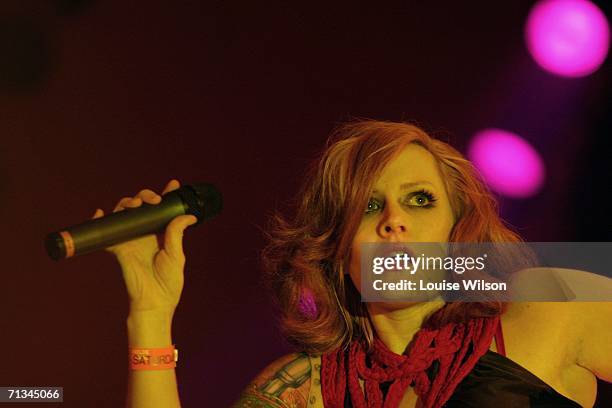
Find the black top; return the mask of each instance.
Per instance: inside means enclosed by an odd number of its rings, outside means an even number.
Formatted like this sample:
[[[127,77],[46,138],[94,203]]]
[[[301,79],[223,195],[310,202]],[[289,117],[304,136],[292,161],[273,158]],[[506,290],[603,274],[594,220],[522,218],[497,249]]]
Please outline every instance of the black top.
[[[545,408],[549,407],[562,408],[580,408],[579,404],[560,394],[547,384],[520,365],[498,353],[488,350],[478,361],[474,368],[459,384],[449,400],[444,406],[448,408],[486,407],[523,408]]]
[[[478,361],[472,370],[459,384],[450,398],[443,407],[450,408],[539,408],[580,408],[579,404],[560,394],[533,374],[518,364],[504,356],[495,352],[488,350]],[[352,408],[348,391],[345,395],[345,408]],[[391,383],[382,383],[381,389],[385,395]]]

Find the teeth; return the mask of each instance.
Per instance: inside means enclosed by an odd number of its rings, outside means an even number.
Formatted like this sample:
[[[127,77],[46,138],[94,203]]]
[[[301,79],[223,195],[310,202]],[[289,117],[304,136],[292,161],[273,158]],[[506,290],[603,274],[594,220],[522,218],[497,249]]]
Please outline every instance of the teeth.
[[[402,259],[405,256],[411,258],[414,256],[412,250],[405,246],[394,246],[385,248],[383,247],[379,248],[379,251],[376,251],[376,256],[383,257],[391,257],[395,258],[398,254]]]
[[[399,254],[402,259],[406,254],[409,257],[411,257],[411,253],[407,252],[393,252],[388,254],[387,257],[395,257]]]

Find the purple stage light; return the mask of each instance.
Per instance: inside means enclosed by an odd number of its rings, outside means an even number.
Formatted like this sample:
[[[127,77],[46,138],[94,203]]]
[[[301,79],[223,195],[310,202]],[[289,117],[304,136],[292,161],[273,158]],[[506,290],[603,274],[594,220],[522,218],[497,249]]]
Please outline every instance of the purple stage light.
[[[298,304],[298,308],[304,317],[309,319],[313,319],[317,317],[318,310],[316,304],[314,296],[311,290],[305,287],[304,286],[301,290]]]
[[[544,179],[544,166],[542,160],[537,152],[529,143],[519,136],[506,130],[496,129],[486,129],[477,133],[471,141],[468,151],[468,156],[480,171],[490,188],[502,195],[515,198],[525,198],[536,194],[542,186]]]
[[[533,58],[543,69],[558,75],[568,77],[580,77],[588,75],[597,70],[604,61],[607,55],[609,47],[610,27],[603,12],[594,4],[586,0],[545,0],[538,3],[531,9],[526,26],[526,38],[527,46]]]

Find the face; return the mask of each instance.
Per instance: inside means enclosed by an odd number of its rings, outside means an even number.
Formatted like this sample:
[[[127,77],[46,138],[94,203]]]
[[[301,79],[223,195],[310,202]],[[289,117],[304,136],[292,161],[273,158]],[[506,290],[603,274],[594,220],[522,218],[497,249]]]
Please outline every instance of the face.
[[[349,273],[356,287],[360,288],[361,243],[427,242],[447,242],[454,223],[452,208],[436,160],[429,151],[417,144],[409,144],[388,163],[375,183],[361,222],[352,244],[349,266]]]

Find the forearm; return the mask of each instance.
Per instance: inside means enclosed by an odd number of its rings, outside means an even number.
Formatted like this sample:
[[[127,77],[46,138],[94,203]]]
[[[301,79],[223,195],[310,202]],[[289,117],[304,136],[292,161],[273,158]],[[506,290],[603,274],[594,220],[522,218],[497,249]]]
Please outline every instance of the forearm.
[[[163,369],[159,370],[129,370],[128,379],[127,400],[126,404],[127,408],[146,408],[150,407],[171,408],[180,407],[175,370],[171,369]],[[171,333],[172,313],[150,312],[132,312],[127,319],[128,339],[129,347],[149,348],[160,348],[167,347],[172,344]]]

